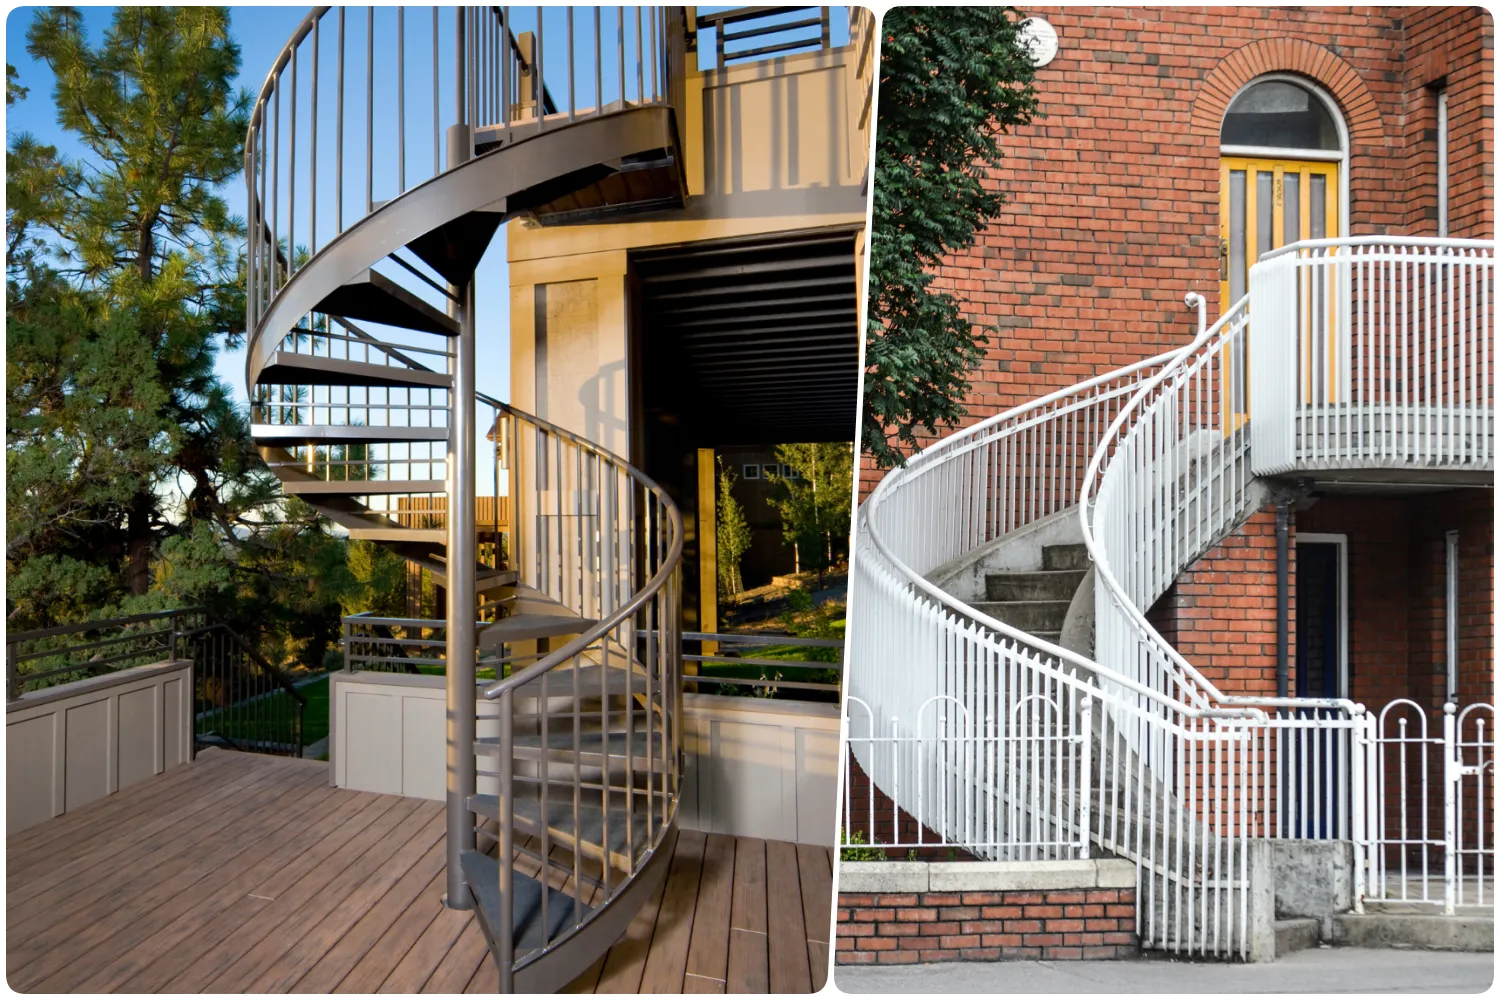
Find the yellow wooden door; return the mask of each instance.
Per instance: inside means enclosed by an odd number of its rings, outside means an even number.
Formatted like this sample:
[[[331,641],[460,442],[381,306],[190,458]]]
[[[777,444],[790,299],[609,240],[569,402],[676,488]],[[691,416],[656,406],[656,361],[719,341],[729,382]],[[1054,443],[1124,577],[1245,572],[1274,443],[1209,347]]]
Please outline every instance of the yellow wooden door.
[[[1249,268],[1266,252],[1300,240],[1331,238],[1340,236],[1338,164],[1329,162],[1226,156],[1221,159],[1221,308],[1226,309],[1247,293]],[[1332,314],[1306,317],[1312,336],[1305,339],[1301,368],[1304,397],[1309,401],[1336,397],[1339,378],[1334,318]],[[1246,418],[1248,389],[1244,339],[1233,345],[1223,367],[1223,388],[1226,430],[1236,427]],[[1333,295],[1318,295],[1317,300],[1332,304]],[[1310,295],[1302,305],[1310,309]]]

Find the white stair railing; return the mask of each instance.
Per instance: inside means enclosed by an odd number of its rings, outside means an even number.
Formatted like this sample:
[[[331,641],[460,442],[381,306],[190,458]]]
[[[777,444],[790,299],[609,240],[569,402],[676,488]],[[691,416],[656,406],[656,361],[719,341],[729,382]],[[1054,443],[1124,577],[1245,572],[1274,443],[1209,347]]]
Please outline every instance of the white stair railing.
[[[1494,387],[1490,353],[1494,284],[1493,242],[1391,237],[1364,237],[1299,242],[1268,253],[1250,270],[1250,402],[1255,473],[1266,475],[1309,470],[1411,468],[1485,473],[1494,469]]]

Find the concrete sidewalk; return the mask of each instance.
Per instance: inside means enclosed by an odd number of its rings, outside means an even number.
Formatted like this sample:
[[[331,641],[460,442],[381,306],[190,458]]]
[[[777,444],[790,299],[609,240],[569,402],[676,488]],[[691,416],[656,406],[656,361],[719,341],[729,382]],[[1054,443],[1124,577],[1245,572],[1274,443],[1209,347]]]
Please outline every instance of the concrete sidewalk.
[[[888,967],[835,966],[834,983],[845,993],[1277,993],[1484,992],[1493,981],[1494,955],[1389,949],[1317,948],[1293,954],[1277,962],[1258,965],[1165,960],[1040,962],[1036,961],[945,963]]]

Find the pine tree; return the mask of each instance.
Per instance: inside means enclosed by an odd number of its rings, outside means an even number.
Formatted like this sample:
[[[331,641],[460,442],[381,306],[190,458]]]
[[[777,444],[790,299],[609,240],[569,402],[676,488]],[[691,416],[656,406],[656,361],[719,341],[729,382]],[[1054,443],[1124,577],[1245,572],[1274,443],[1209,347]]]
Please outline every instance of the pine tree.
[[[371,589],[400,577],[378,556],[351,565],[349,548],[308,505],[286,497],[252,445],[246,416],[214,373],[216,351],[244,337],[244,222],[230,214],[220,191],[240,173],[251,95],[232,86],[241,62],[225,8],[119,8],[98,46],[89,43],[74,7],[39,8],[27,33],[28,52],[51,68],[58,121],[84,149],[76,163],[25,134],[8,137],[7,214],[8,615],[13,629],[91,618],[116,610],[201,602],[249,632],[276,634],[288,655],[318,666],[345,606],[372,601]],[[7,66],[7,103],[27,96],[22,83]]]
[[[933,435],[939,425],[953,426],[963,414],[968,373],[981,361],[986,331],[963,316],[957,298],[931,287],[937,267],[947,255],[971,246],[978,232],[1001,212],[1003,194],[984,185],[1001,158],[999,135],[1028,122],[1036,108],[1032,64],[1017,37],[1018,13],[1006,7],[955,6],[951,7],[892,7],[883,18],[878,123],[876,138],[862,446],[883,468],[905,461],[897,445],[917,446],[919,429]]]

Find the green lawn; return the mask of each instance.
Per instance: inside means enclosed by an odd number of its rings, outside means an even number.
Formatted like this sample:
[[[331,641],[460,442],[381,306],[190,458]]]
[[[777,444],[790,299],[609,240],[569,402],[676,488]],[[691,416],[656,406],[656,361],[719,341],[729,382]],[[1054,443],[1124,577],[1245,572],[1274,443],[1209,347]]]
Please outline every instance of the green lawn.
[[[199,720],[200,729],[207,727],[235,740],[261,740],[274,741],[286,738],[284,726],[279,721],[294,708],[290,696],[281,690],[256,702],[236,705],[222,711],[218,718],[210,717]],[[308,746],[328,736],[330,727],[330,702],[329,679],[324,677],[298,688],[298,692],[306,699],[303,715],[302,744]]]

